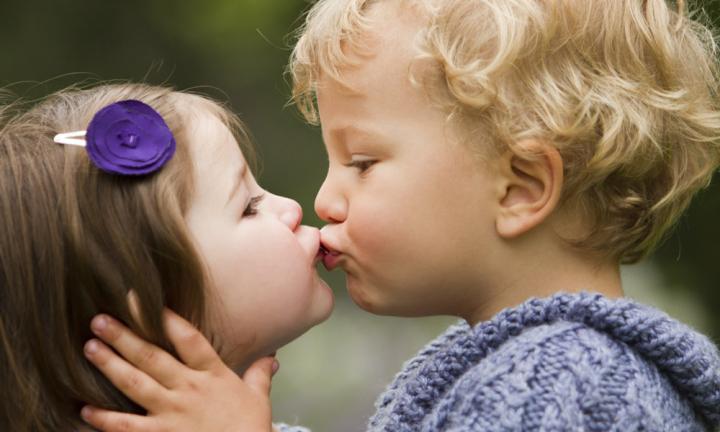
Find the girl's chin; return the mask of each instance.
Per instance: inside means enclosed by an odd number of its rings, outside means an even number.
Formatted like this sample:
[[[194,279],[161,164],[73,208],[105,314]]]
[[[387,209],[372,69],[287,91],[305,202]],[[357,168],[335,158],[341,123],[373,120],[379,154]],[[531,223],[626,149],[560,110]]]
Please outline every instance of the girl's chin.
[[[315,326],[327,320],[331,315],[334,309],[335,299],[334,293],[327,283],[316,274],[314,283],[316,287],[313,302],[307,310],[309,315],[305,315],[299,318],[295,323],[304,322],[305,326],[286,329],[285,335],[276,335],[277,339],[269,343],[262,348],[253,349],[255,354],[239,357],[223,359],[233,371],[240,375],[255,361],[261,358],[275,355],[279,349],[298,338]]]
[[[319,321],[316,322],[316,324],[323,322],[328,319],[331,315],[334,309],[335,303],[335,298],[334,293],[327,283],[322,279],[318,275],[317,282],[320,291],[318,297],[320,297],[317,302],[321,303],[319,307]]]
[[[256,355],[250,356],[244,359],[237,360],[232,362],[232,365],[228,364],[231,369],[239,376],[242,376],[249,367],[256,361],[262,358],[270,356],[275,356],[276,352],[274,351],[263,355]]]

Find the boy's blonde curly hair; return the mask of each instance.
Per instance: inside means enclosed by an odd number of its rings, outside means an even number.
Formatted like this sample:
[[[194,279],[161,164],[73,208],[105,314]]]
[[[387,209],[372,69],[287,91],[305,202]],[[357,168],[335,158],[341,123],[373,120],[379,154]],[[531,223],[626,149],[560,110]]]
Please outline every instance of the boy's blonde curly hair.
[[[523,154],[517,144],[530,137],[555,144],[563,158],[565,180],[562,202],[580,210],[592,229],[584,238],[567,239],[577,246],[630,264],[639,260],[654,249],[689,204],[692,196],[709,183],[720,162],[720,113],[718,109],[718,81],[717,44],[703,14],[681,0],[670,3],[663,0],[322,0],[312,6],[291,58],[290,69],[294,82],[293,99],[310,122],[318,122],[314,89],[322,73],[341,80],[341,69],[351,63],[350,50],[363,48],[362,34],[370,28],[366,10],[380,1],[401,1],[408,7],[423,11],[425,24],[416,41],[422,58],[431,60],[440,79],[421,80],[432,97],[447,108],[449,118],[458,120],[474,136],[489,136],[497,151],[509,148]]]

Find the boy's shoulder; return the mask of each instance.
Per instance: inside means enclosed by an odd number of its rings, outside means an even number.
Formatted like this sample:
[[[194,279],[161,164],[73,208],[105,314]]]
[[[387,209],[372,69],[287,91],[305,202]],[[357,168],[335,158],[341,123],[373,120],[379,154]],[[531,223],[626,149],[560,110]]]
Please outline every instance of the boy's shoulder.
[[[657,431],[666,430],[705,430],[702,419],[695,413],[696,406],[657,364],[626,344],[597,329],[576,322],[558,321],[527,329],[471,367],[459,378],[443,397],[436,409],[439,418],[444,418],[444,426],[437,430],[452,430],[472,424],[480,425],[479,430],[565,430],[569,428],[580,430]]]
[[[602,430],[675,430],[705,430],[702,423],[720,425],[720,355],[709,339],[657,310],[626,299],[613,300],[594,294],[561,294],[545,299],[533,299],[519,306],[506,310],[473,328],[466,325],[453,326],[408,363],[388,392],[380,399],[374,424],[402,428],[399,423],[424,427],[428,430],[534,430],[541,427],[566,429],[573,426]]]

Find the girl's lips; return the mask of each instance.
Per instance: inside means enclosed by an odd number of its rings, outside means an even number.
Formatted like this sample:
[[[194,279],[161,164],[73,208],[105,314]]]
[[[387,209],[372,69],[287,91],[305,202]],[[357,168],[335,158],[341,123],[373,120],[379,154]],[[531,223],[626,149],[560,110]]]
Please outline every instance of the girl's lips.
[[[320,239],[320,234],[317,228],[301,225],[295,231],[295,235],[301,247],[305,250],[312,265],[316,264],[318,262],[321,248]]]
[[[327,250],[324,247],[320,246],[318,250],[314,260],[314,264],[316,264],[319,262],[323,261],[326,254],[327,254]]]

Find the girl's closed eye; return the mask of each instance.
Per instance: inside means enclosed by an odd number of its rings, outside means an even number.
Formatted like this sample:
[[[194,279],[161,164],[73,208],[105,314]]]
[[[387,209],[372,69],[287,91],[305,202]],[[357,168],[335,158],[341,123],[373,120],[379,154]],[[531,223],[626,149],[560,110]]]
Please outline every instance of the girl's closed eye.
[[[255,196],[250,199],[242,215],[243,217],[252,216],[257,214],[257,205],[261,202],[265,195],[261,194],[262,195]]]

